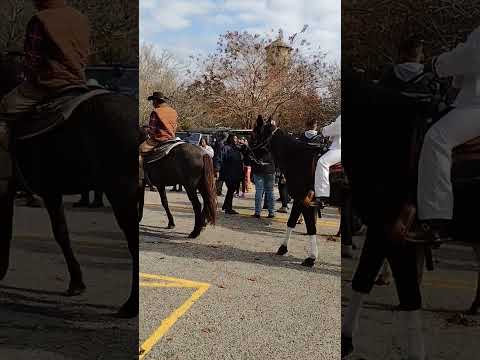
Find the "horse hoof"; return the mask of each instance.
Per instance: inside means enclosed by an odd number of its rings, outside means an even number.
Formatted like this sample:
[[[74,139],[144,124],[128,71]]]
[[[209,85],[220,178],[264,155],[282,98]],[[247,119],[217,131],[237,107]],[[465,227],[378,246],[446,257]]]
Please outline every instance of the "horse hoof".
[[[80,295],[85,292],[86,288],[86,286],[82,283],[78,283],[80,284],[71,284],[64,294],[65,296],[69,297],[76,296]]]
[[[167,229],[174,229],[175,228],[175,224],[168,224]]]
[[[307,258],[303,261],[301,265],[307,267],[313,267],[315,263],[316,259],[312,258],[308,257],[310,258]]]
[[[195,230],[191,232],[188,237],[193,239],[198,237],[200,235],[200,231]]]
[[[284,255],[288,252],[288,248],[284,245],[281,245],[277,251],[276,255],[282,256]]]

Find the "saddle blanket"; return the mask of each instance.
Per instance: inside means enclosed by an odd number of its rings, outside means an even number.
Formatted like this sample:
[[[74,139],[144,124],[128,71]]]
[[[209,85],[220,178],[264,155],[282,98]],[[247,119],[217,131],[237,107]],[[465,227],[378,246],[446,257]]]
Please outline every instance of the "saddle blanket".
[[[187,143],[181,140],[175,139],[176,140],[171,140],[163,143],[158,146],[149,153],[145,155],[144,160],[145,164],[150,164],[155,162],[161,159],[169,154],[172,149],[180,145],[185,144]]]
[[[84,102],[98,95],[110,93],[110,91],[100,87],[72,87],[63,91],[58,95],[37,106],[34,112],[24,115],[25,118],[15,123],[15,135],[17,139],[28,139],[43,134],[52,130],[68,120],[76,108]]]

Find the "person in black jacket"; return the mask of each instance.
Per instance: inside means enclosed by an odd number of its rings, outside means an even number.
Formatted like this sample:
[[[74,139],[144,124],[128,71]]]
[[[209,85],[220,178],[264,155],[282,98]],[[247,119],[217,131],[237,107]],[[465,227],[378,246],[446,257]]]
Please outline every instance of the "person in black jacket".
[[[238,139],[234,134],[230,134],[227,139],[226,144],[224,145],[220,154],[218,165],[220,170],[219,177],[219,181],[224,181],[227,187],[227,193],[222,208],[226,214],[239,214],[233,208],[232,204],[235,191],[237,190],[243,177],[243,156],[238,145]]]
[[[398,90],[415,97],[420,98],[429,98],[435,90],[432,82],[434,74],[426,69],[423,63],[424,59],[424,51],[423,41],[418,36],[414,35],[405,39],[401,44],[399,48],[399,55],[397,64],[387,66],[382,77],[379,82],[380,86]]]
[[[255,199],[255,212],[253,216],[260,219],[260,217],[262,206],[263,193],[265,196],[266,204],[268,208],[269,218],[273,218],[275,216],[273,192],[275,177],[275,171],[276,169],[273,156],[267,147],[262,145],[263,141],[264,123],[263,117],[259,115],[252,133],[252,137],[250,142],[253,153],[256,160],[252,165],[252,171],[256,190]]]
[[[216,182],[216,188],[217,196],[221,196],[222,194],[223,183],[224,182],[219,179],[220,167],[220,160],[223,148],[225,145],[225,134],[222,132],[217,135],[216,138],[214,146],[213,145],[214,153],[213,162],[214,166]]]
[[[311,144],[322,145],[323,145],[324,141],[323,136],[319,135],[317,130],[318,124],[316,120],[312,118],[306,121],[306,129],[298,139],[303,142]]]

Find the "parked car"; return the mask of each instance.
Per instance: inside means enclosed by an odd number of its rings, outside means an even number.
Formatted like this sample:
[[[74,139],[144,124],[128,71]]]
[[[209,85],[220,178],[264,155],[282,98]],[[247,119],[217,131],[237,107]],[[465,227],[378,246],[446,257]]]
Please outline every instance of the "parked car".
[[[87,79],[94,79],[102,86],[110,90],[123,94],[132,96],[138,99],[138,79],[139,74],[137,66],[111,65],[93,65],[87,66],[86,71]]]

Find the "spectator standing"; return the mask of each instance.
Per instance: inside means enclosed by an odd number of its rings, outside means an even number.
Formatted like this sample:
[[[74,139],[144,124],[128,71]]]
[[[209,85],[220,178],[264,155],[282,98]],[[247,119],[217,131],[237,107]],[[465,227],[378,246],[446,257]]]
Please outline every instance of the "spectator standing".
[[[220,170],[219,177],[219,181],[224,181],[227,187],[227,192],[222,209],[227,214],[239,214],[233,208],[233,199],[235,192],[238,188],[243,176],[243,157],[238,144],[238,139],[234,134],[230,134],[228,137],[226,142],[222,149],[219,159],[219,166]]]
[[[273,190],[275,178],[275,164],[273,158],[273,156],[267,147],[263,145],[264,129],[265,124],[262,116],[259,115],[252,133],[251,148],[255,157],[256,161],[253,162],[252,169],[256,189],[255,200],[255,212],[253,216],[260,219],[262,207],[263,194],[265,194],[265,200],[268,208],[269,218],[275,217],[274,208]]]

